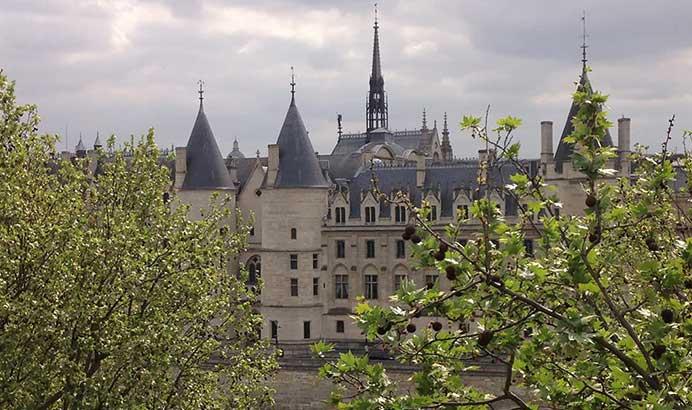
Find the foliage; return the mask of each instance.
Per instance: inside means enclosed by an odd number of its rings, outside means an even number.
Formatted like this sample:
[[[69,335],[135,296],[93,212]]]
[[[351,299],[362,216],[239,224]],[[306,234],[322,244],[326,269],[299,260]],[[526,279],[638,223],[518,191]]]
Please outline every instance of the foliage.
[[[640,146],[631,158],[637,178],[618,178],[614,165],[615,149],[601,145],[609,125],[603,108],[607,97],[589,89],[579,89],[573,96],[580,106],[569,141],[574,145],[573,165],[583,176],[585,207],[582,215],[559,215],[561,205],[553,187],[547,186],[540,174],[531,174],[526,163],[517,159],[518,145],[511,137],[521,122],[509,116],[490,131],[481,118],[465,117],[460,125],[498,151],[494,166],[511,166],[516,170],[501,193],[512,196],[520,205],[518,218],[503,217],[491,199],[486,177],[479,176],[481,186],[470,209],[470,220],[461,219],[442,231],[424,219],[425,211],[408,202],[417,224],[408,227],[403,239],[412,239],[420,267],[438,269],[450,283],[450,291],[403,286],[391,299],[392,307],[359,305],[355,320],[370,340],[377,340],[395,354],[398,361],[420,367],[412,379],[416,390],[403,394],[388,379],[385,371],[365,359],[346,356],[324,366],[321,373],[340,386],[333,398],[344,409],[485,408],[503,399],[520,408],[535,408],[540,401],[562,409],[692,409],[692,241],[687,192],[671,189],[676,178],[691,181],[692,165],[689,154],[673,157],[666,152],[667,140],[661,153],[648,156]],[[504,364],[507,376],[499,394],[493,396],[463,383],[463,372],[490,360]],[[434,317],[432,327],[415,329],[420,314]],[[472,237],[461,238],[461,228],[478,224]],[[528,237],[536,243],[533,256],[524,246]],[[315,349],[323,356],[330,346],[322,345]],[[461,324],[475,322],[469,332]]]
[[[169,203],[170,173],[154,143],[152,131],[138,143],[116,151],[112,137],[106,151],[94,157],[63,161],[55,151],[56,137],[36,134],[39,121],[35,106],[15,104],[14,85],[0,73],[0,408],[238,408],[261,407],[270,403],[270,391],[261,385],[275,367],[275,360],[267,352],[265,344],[254,339],[262,319],[253,310],[254,295],[245,289],[242,279],[229,274],[226,265],[243,247],[247,229],[233,230],[225,228],[230,212],[223,198],[217,198],[199,221],[188,219],[188,209],[173,198]]]

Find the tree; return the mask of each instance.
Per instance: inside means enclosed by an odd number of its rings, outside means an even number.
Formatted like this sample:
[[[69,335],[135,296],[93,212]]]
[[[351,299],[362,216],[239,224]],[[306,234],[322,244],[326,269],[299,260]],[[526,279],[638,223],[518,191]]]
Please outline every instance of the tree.
[[[465,244],[458,233],[467,220],[462,220],[440,232],[426,221],[426,204],[416,207],[409,201],[416,223],[406,228],[403,237],[414,241],[415,257],[422,267],[438,269],[452,284],[450,292],[405,285],[392,298],[392,307],[379,307],[361,303],[356,310],[356,321],[370,341],[376,339],[395,354],[398,361],[420,366],[413,377],[415,392],[401,395],[380,364],[370,364],[366,358],[344,353],[336,362],[328,362],[319,372],[339,385],[333,398],[344,409],[485,408],[499,401],[511,402],[515,408],[536,408],[541,401],[556,408],[595,409],[687,409],[692,407],[692,240],[689,236],[692,225],[686,203],[692,163],[688,154],[672,157],[667,150],[671,129],[660,153],[648,156],[640,146],[632,156],[636,178],[619,180],[611,166],[616,155],[614,148],[600,145],[610,124],[603,109],[607,97],[584,87],[572,96],[580,108],[573,122],[575,131],[567,140],[574,144],[573,166],[583,174],[584,212],[582,216],[559,215],[560,201],[539,174],[533,174],[518,157],[519,145],[511,137],[521,122],[512,116],[498,120],[496,129],[488,129],[481,118],[464,117],[460,125],[499,153],[495,165],[515,169],[503,192],[520,204],[518,222],[507,222],[489,198],[488,163],[482,163],[478,195],[469,212],[481,229]],[[499,395],[488,394],[462,383],[462,372],[489,358],[505,365],[506,376]],[[438,320],[430,328],[416,329],[413,319],[423,314],[458,325],[474,319],[477,328],[468,332],[454,324],[446,331]],[[535,256],[526,251],[524,238],[536,237]],[[323,358],[332,347],[321,342],[313,348]],[[684,187],[677,192],[672,187],[682,181]],[[403,193],[397,200],[409,200]]]
[[[228,274],[227,262],[243,248],[247,229],[232,230],[225,227],[231,213],[223,198],[215,198],[203,218],[194,222],[187,217],[188,208],[169,197],[170,173],[154,143],[152,130],[137,143],[115,150],[113,137],[97,158],[62,160],[55,152],[56,137],[36,133],[39,121],[35,106],[15,104],[14,86],[0,71],[0,408],[238,408],[261,407],[271,402],[270,391],[263,382],[277,364],[256,336],[262,318],[253,310],[254,294],[245,288],[243,278]],[[96,173],[89,172],[93,160],[97,161]]]

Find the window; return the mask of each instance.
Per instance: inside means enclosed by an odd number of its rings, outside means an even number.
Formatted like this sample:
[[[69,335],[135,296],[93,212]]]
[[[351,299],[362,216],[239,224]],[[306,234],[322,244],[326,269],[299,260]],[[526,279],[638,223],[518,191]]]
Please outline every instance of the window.
[[[337,320],[336,323],[336,333],[344,333],[344,321],[342,320]]]
[[[534,255],[533,240],[529,239],[524,239],[524,243],[525,251],[526,256],[533,257]]]
[[[250,229],[249,235],[252,236],[256,235],[255,234],[255,229],[253,225]]]
[[[377,275],[365,275],[365,299],[378,299],[378,279]]]
[[[346,221],[345,207],[337,207],[335,210],[336,223],[339,224],[344,224]]]
[[[467,322],[465,321],[461,321],[463,322],[459,323],[459,329],[463,335],[469,332],[470,330],[470,324]]]
[[[348,275],[335,275],[335,299],[348,299]]]
[[[313,265],[313,269],[318,269],[319,262],[318,255],[319,254],[315,254],[317,253],[313,254],[312,265]]]
[[[278,322],[276,321],[271,321],[271,338],[275,340],[279,339],[278,338]]]
[[[425,276],[426,289],[431,290],[429,289],[433,289],[438,279],[438,275],[434,274],[430,274]]]
[[[469,208],[468,210],[468,205],[458,205],[457,208],[457,218],[466,219],[470,218],[469,217],[469,212],[468,214]]]
[[[313,278],[313,296],[318,296],[319,292],[319,278]]]
[[[255,289],[258,283],[258,280],[261,276],[261,260],[259,256],[254,256],[248,260],[247,265],[248,277],[248,281],[247,285]]]
[[[296,254],[290,254],[290,269],[293,270],[297,270],[298,268],[298,255]]]
[[[297,239],[297,232],[296,228],[291,228],[291,229],[290,233],[291,239]]]
[[[518,214],[518,208],[519,204],[514,196],[510,194],[506,194],[505,197],[505,216],[517,216]]]
[[[402,274],[396,274],[394,278],[394,288],[395,290],[399,290],[401,287],[402,283],[406,280],[407,276]]]
[[[365,215],[366,219],[365,222],[370,224],[376,222],[375,219],[375,207],[373,206],[367,206],[369,207],[365,207]]]
[[[304,321],[303,323],[303,327],[304,339],[310,339],[310,321]]]
[[[436,221],[437,219],[437,207],[436,205],[432,205],[430,208],[430,211],[427,217],[427,220],[430,221]]]
[[[339,258],[345,258],[345,241],[343,240],[337,240],[336,243],[336,257]]]
[[[405,258],[405,241],[403,240],[397,240],[396,243],[396,258],[401,259]]]
[[[291,296],[298,296],[298,279],[296,278],[291,278],[290,281],[290,292]]]
[[[366,243],[366,258],[374,258],[375,256],[375,241],[373,240],[367,240]]]
[[[402,205],[397,205],[395,208],[395,222],[400,223],[405,223],[406,221],[406,207]]]

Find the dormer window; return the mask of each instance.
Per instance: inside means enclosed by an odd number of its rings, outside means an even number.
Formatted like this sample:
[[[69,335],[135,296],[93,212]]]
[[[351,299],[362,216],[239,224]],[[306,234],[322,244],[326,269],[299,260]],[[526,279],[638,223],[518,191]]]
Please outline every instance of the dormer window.
[[[464,204],[460,205],[457,205],[457,219],[468,219],[469,217],[469,210],[468,205]]]
[[[365,223],[370,224],[372,224],[376,222],[375,211],[375,207],[373,206],[368,206],[366,207],[365,208]]]
[[[346,216],[345,207],[336,207],[335,210],[335,220],[336,224],[344,224],[346,221]]]
[[[398,223],[405,223],[406,221],[406,207],[403,205],[396,205],[395,208],[395,222]]]
[[[430,208],[430,212],[428,213],[427,220],[430,221],[437,221],[437,206],[435,205],[431,205]]]

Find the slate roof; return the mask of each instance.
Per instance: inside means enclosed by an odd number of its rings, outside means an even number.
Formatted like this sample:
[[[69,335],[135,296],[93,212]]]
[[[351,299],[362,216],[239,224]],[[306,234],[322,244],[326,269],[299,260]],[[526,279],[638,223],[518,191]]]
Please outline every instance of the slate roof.
[[[199,111],[190,136],[187,146],[187,172],[182,187],[184,189],[224,189],[233,188],[234,186],[227,169],[204,111],[202,102],[200,101]]]
[[[478,160],[459,160],[452,163],[441,165],[427,164],[425,179],[421,190],[416,185],[416,166],[392,167],[377,167],[372,170],[364,169],[349,182],[350,217],[359,219],[362,192],[370,190],[372,186],[372,172],[376,176],[380,190],[388,194],[402,190],[410,193],[415,205],[419,205],[424,197],[432,189],[441,201],[440,217],[451,217],[454,211],[453,207],[454,201],[460,190],[471,192],[478,187],[477,180],[479,165]],[[516,167],[509,163],[497,163],[491,170],[489,181],[492,188],[500,188],[509,182],[509,177],[517,171]],[[380,204],[380,216],[390,217],[390,206]],[[535,166],[530,168],[534,173],[537,169]],[[526,165],[531,165],[531,161],[527,161]]]
[[[391,132],[390,142],[402,148],[401,152],[408,150],[416,150],[420,152],[425,152],[430,153],[434,138],[437,133],[437,129],[428,129],[424,130],[420,129],[416,130],[395,131]],[[337,155],[346,155],[360,150],[364,145],[368,144],[368,140],[366,132],[359,134],[345,134],[336,144],[332,152],[332,156]]]
[[[304,124],[295,102],[295,98],[293,96],[277,141],[279,148],[279,168],[277,178],[274,186],[287,188],[300,187],[329,187],[328,183],[324,177]]]
[[[569,111],[565,125],[554,157],[556,169],[561,172],[563,163],[571,161],[571,157],[574,151],[574,145],[563,140],[574,132],[574,127],[572,121],[577,114],[580,107],[573,101]],[[588,78],[586,69],[585,68],[581,75],[577,90],[584,89],[591,91],[592,87]],[[608,129],[602,143],[605,146],[613,146],[612,138]]]

